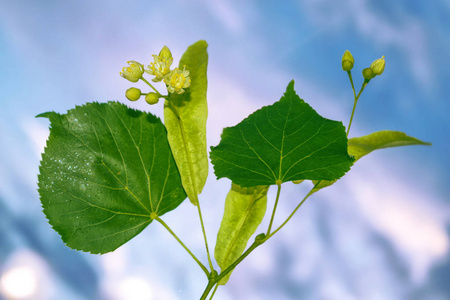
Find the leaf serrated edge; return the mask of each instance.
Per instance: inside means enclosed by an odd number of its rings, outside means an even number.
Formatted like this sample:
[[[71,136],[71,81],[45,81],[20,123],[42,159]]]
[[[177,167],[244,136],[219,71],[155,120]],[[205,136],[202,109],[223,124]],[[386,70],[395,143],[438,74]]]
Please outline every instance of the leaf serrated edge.
[[[124,104],[117,101],[102,102],[104,103],[94,102],[89,102],[82,105],[76,105],[74,108],[67,110],[65,114],[60,114],[53,111],[41,113],[36,116],[37,119],[41,117],[50,119],[50,133],[55,122],[64,118],[72,112],[78,109],[84,109],[91,106],[99,106],[103,104],[113,105],[117,104],[123,107],[128,111],[138,114],[146,114],[146,118],[150,115],[153,119],[161,124],[167,135],[167,130],[159,117],[153,115],[133,108],[131,108]],[[75,250],[93,254],[104,254],[113,251],[124,244],[129,241],[124,242],[114,249],[106,252],[82,249],[78,247],[74,246],[70,243],[70,238],[63,237],[55,227],[56,225],[49,218],[47,213],[48,209],[44,207],[41,191],[40,183],[43,175],[42,172],[42,163],[47,155],[46,151],[49,146],[51,133],[49,134],[44,147],[44,150],[41,154],[41,159],[39,165],[39,172],[37,175],[38,182],[37,183],[37,190],[40,199],[42,211],[48,223],[55,232],[57,232],[64,244],[70,248]],[[119,234],[122,232],[135,229],[146,224],[135,236],[147,227],[153,220],[149,215],[149,219],[143,222],[138,225],[120,232],[115,233],[114,235]],[[147,217],[141,216],[142,219]],[[116,216],[117,212],[113,215]],[[61,117],[58,119],[55,117]]]

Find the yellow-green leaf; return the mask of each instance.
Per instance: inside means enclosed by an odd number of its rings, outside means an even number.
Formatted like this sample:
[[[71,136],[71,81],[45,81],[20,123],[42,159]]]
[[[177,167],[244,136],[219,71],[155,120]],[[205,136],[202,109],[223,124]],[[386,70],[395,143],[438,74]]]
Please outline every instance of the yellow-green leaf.
[[[186,89],[186,92],[180,95],[176,94],[170,94],[168,100],[166,100],[164,108],[164,119],[168,134],[169,143],[181,176],[183,186],[191,202],[196,206],[198,202],[198,194],[200,194],[205,184],[208,173],[208,163],[206,139],[207,102],[206,98],[207,84],[207,65],[208,61],[207,44],[205,41],[198,41],[189,47],[183,55],[179,64],[180,69],[186,68],[190,73],[191,83],[190,87]]]
[[[413,137],[409,136],[402,132],[397,131],[383,130],[385,131],[380,131],[361,137],[350,138],[348,142],[348,153],[355,157],[355,162],[364,156],[375,150],[394,147],[413,145],[431,145],[430,143],[424,142]],[[338,180],[329,181],[323,180],[321,181],[313,181],[314,184],[320,183],[313,189],[314,193],[323,188],[330,186]]]
[[[431,145],[430,143],[424,142],[413,137],[409,136],[402,132],[397,131],[383,130],[385,131],[380,131],[364,136],[360,137],[350,138],[348,142],[348,150],[349,154],[355,157],[355,161],[370,153],[375,150],[394,147],[413,145]]]
[[[232,183],[232,187],[226,198],[224,214],[218,234],[215,250],[215,258],[222,271],[229,267],[244,251],[249,239],[255,232],[262,220],[266,211],[268,186],[260,186],[249,188],[244,188]],[[224,286],[232,273],[230,272],[218,282]]]

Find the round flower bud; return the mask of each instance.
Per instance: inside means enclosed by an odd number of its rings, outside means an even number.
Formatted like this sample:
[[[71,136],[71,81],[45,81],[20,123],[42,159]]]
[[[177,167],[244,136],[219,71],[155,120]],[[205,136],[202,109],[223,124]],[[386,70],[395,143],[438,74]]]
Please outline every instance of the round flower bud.
[[[342,69],[345,71],[350,71],[353,67],[354,63],[354,59],[350,51],[346,50],[342,58]]]
[[[145,100],[147,103],[151,105],[155,104],[159,102],[160,95],[156,93],[152,92],[151,92],[146,95]]]
[[[383,72],[385,68],[385,60],[383,55],[382,58],[376,60],[371,64],[370,68],[376,76],[377,75],[381,75]]]
[[[370,80],[376,76],[372,70],[371,68],[364,68],[362,72],[363,76],[366,80]]]
[[[132,87],[132,88],[127,89],[125,95],[127,99],[131,101],[135,101],[139,99],[141,96],[141,90],[137,88]]]

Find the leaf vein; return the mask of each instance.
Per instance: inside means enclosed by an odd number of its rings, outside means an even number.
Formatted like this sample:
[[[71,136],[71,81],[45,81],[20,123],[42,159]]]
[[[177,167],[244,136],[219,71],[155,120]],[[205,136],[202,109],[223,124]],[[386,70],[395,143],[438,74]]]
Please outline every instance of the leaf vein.
[[[247,141],[245,138],[243,133],[241,129],[239,129],[241,133],[243,139],[250,149],[254,152],[261,162],[265,163],[264,164],[270,171],[273,175],[275,180],[276,180],[276,176],[274,172],[270,167],[259,155]]]

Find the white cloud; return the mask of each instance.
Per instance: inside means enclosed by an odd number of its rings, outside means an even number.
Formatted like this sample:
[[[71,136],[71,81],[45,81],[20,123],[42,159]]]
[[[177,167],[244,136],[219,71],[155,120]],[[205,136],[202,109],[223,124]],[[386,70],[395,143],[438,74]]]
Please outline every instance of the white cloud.
[[[361,211],[374,230],[388,239],[394,247],[400,257],[404,258],[409,268],[411,279],[417,283],[421,283],[426,279],[429,272],[433,266],[446,256],[450,248],[450,242],[446,232],[446,227],[450,218],[448,211],[439,208],[435,201],[430,202],[428,198],[432,195],[422,193],[418,188],[405,184],[402,180],[391,174],[388,179],[385,175],[387,171],[381,167],[372,166],[370,172],[358,177],[353,176],[349,190],[358,204]]]
[[[208,144],[213,145],[217,145],[220,140],[220,136],[222,132],[223,128],[235,125],[259,108],[258,104],[249,100],[252,99],[252,95],[247,94],[244,90],[239,87],[242,85],[217,75],[214,77],[210,77],[210,81],[216,82],[219,84],[211,84],[214,88],[209,89],[208,94],[208,122],[207,126],[208,140]]]
[[[229,1],[224,0],[220,0],[210,1],[206,0],[204,2],[207,6],[210,11],[225,28],[232,33],[238,34],[243,32],[245,29],[245,25],[243,16],[239,12],[236,8],[231,5]],[[241,6],[241,3],[238,4]]]
[[[49,133],[49,129],[43,125],[41,121],[39,121],[34,118],[26,118],[21,120],[21,125],[22,129],[27,136],[30,140],[37,158],[41,158],[41,153],[43,153]]]

